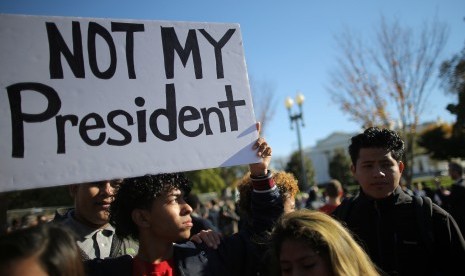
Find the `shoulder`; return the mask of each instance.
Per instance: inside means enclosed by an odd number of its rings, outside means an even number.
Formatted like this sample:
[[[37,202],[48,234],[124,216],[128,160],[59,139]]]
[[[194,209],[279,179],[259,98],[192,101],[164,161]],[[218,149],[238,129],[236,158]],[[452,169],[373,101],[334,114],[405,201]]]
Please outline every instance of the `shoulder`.
[[[74,208],[59,208],[55,211],[55,215],[52,221],[52,222],[56,223],[60,223],[66,220],[71,212],[73,212]]]
[[[174,251],[177,252],[177,251],[180,252],[186,251],[186,252],[190,251],[194,252],[199,250],[199,248],[200,244],[197,244],[191,241],[186,241],[188,242],[174,244]]]
[[[97,259],[89,260],[84,262],[87,274],[88,275],[131,275],[132,271],[132,262],[133,258],[128,255],[124,255],[115,258]]]
[[[217,272],[220,267],[215,250],[209,248],[203,244],[196,244],[190,241],[189,242],[174,245],[174,259],[178,268],[185,272],[189,275],[218,275],[212,272],[214,271]]]
[[[204,243],[198,244],[195,243],[190,241],[187,241],[187,242],[179,244],[175,244],[174,247],[174,259],[178,260],[182,260],[183,262],[190,261],[195,261],[199,260],[201,262],[207,262],[207,252],[214,249],[209,249]]]
[[[344,198],[340,205],[335,208],[334,211],[332,211],[331,215],[336,218],[342,220],[343,220],[347,219],[351,209],[355,203],[355,202],[359,200],[359,198],[358,196],[354,196],[352,197],[348,197]]]
[[[458,181],[458,182],[453,184],[451,187],[451,196],[454,193],[463,195],[465,192],[465,181],[461,180],[463,181]]]
[[[441,224],[449,230],[451,226],[456,223],[454,219],[450,213],[439,206],[433,203],[432,206],[432,215],[433,223],[437,224]],[[450,222],[453,221],[453,223]]]
[[[119,249],[118,256],[121,255],[130,255],[134,257],[137,253],[139,248],[139,242],[136,240],[129,237],[119,238],[115,233],[113,237],[115,241],[116,240],[118,239],[121,240],[122,244],[121,248]]]

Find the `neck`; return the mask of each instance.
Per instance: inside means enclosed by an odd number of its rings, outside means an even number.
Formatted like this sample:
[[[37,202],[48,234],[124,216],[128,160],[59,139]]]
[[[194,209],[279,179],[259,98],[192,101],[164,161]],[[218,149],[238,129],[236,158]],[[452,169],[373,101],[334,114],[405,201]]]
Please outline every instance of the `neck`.
[[[94,229],[101,229],[105,228],[109,224],[108,222],[101,224],[97,224],[90,222],[92,221],[87,220],[77,212],[75,210],[72,214],[73,218],[80,223]]]
[[[166,260],[173,258],[173,249],[174,247],[172,242],[168,242],[150,237],[141,233],[139,237],[139,249],[137,257],[144,261],[152,263],[159,263]]]

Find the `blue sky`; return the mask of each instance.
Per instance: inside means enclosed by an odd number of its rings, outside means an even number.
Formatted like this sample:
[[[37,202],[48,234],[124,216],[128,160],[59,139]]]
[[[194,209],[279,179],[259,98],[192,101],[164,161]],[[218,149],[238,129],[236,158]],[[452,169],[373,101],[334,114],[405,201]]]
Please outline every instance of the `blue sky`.
[[[332,102],[326,91],[330,73],[336,66],[337,49],[334,37],[346,28],[365,34],[372,33],[382,13],[388,20],[397,17],[404,26],[419,27],[424,21],[436,17],[449,26],[449,37],[441,61],[462,50],[465,40],[465,0],[413,0],[407,1],[393,0],[389,1],[371,0],[354,1],[342,0],[314,1],[308,0],[285,1],[245,0],[226,1],[218,0],[162,0],[122,1],[118,0],[78,1],[56,0],[0,0],[0,13],[5,13],[134,19],[189,21],[240,23],[244,43],[244,47],[249,76],[259,83],[271,83],[275,90],[276,104],[274,118],[266,128],[265,136],[273,147],[274,155],[285,156],[298,148],[296,132],[291,129],[284,101],[287,96],[294,97],[298,89],[305,95],[304,110],[305,126],[302,130],[302,143],[304,147],[314,146],[316,141],[324,138],[336,131],[352,132],[360,130],[359,125],[350,121],[348,116],[340,112],[339,107]],[[441,89],[433,91],[422,121],[436,120],[439,116],[446,121],[452,121],[453,117],[445,111],[445,106],[455,99],[444,94]]]

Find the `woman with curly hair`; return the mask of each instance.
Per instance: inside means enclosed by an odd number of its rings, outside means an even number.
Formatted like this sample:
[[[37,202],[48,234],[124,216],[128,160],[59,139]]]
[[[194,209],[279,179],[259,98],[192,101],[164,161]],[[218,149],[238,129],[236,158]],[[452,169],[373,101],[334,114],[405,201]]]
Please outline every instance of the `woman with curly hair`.
[[[295,210],[295,197],[299,190],[298,183],[293,174],[282,171],[272,171],[272,178],[280,194],[282,205],[282,211],[280,215],[283,213],[287,213]],[[254,189],[252,180],[248,172],[240,181],[237,187],[239,194],[238,204],[241,215],[241,227],[251,227],[254,222],[250,219],[256,207],[252,203],[252,196],[256,195],[253,192]],[[273,216],[263,218],[269,220],[267,225],[274,225],[276,218]],[[258,232],[271,231],[271,227],[266,229],[262,229]],[[267,238],[265,234],[261,232],[262,239],[266,240]]]
[[[295,197],[299,190],[298,183],[293,174],[283,171],[272,171],[272,177],[276,185],[280,192],[281,197],[284,204],[283,208],[285,213],[295,210]],[[250,173],[247,173],[242,179],[238,185],[239,197],[238,204],[241,211],[249,215],[251,211],[251,197],[253,189],[252,181],[250,177]]]
[[[259,225],[273,226],[280,215],[295,211],[295,195],[299,192],[298,183],[293,174],[282,171],[273,171],[272,177],[280,195],[280,211],[279,216],[266,216],[261,218],[267,222],[265,223],[256,219],[252,219],[253,215],[260,206],[255,205],[257,201],[251,199],[257,194],[253,192],[254,186],[250,174],[246,174],[242,179],[237,188],[239,192],[239,198],[238,205],[242,215],[241,219],[242,223],[241,227],[243,228],[241,232],[237,234],[235,238],[241,240],[241,242],[247,246],[246,262],[247,270],[247,275],[268,275],[270,257],[267,253],[270,239],[271,227],[260,228]],[[251,231],[248,229],[255,229],[256,231]]]
[[[286,214],[280,218],[272,233],[271,244],[271,249],[273,257],[275,260],[274,274],[283,276],[290,275],[304,275],[309,276],[313,275],[324,276],[372,276],[379,275],[377,269],[363,249],[358,244],[353,238],[348,230],[339,222],[325,213],[303,209]]]

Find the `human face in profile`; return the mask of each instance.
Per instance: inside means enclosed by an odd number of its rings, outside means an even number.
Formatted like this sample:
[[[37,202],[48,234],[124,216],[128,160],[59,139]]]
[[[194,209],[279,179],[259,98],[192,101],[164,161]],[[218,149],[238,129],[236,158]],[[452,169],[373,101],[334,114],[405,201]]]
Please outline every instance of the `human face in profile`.
[[[290,239],[287,239],[282,242],[279,260],[282,276],[329,276],[333,275],[329,263],[303,241]]]
[[[163,193],[154,200],[150,210],[149,220],[151,232],[154,238],[170,243],[189,238],[190,236],[190,231],[193,225],[191,217],[192,209],[186,202],[184,198],[184,193],[178,189],[171,189],[173,190]]]
[[[399,184],[404,167],[403,163],[394,159],[391,152],[382,148],[360,148],[359,155],[355,165],[352,165],[351,169],[354,176],[360,185],[364,193],[368,196],[375,199],[380,199],[385,198],[392,194],[395,189]]]

